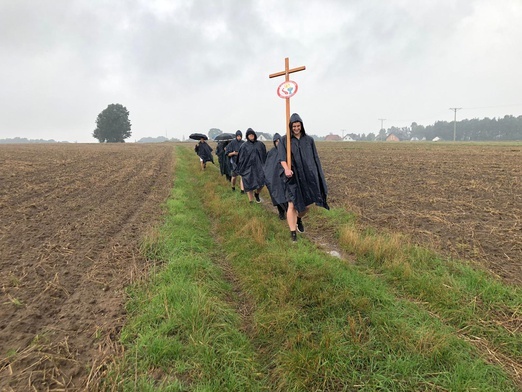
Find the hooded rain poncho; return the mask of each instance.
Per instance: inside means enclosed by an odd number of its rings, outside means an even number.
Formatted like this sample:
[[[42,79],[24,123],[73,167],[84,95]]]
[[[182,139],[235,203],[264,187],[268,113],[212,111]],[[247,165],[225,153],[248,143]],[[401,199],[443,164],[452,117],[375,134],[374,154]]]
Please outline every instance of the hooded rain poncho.
[[[240,136],[242,137],[242,133],[239,129],[236,133],[236,139],[233,140],[226,146],[225,151],[226,156],[229,158],[230,167],[231,171],[237,174],[237,155],[230,157],[227,156],[232,152],[239,152],[239,150],[241,146],[245,141],[241,139],[238,140],[237,137]]]
[[[203,163],[210,162],[214,163],[214,162],[212,154],[213,149],[205,142],[201,141],[195,146],[195,151],[199,157],[200,157],[203,162]]]
[[[226,155],[225,150],[227,146],[230,142],[228,141],[219,141],[217,145],[216,152],[217,157],[218,155],[218,160],[220,168],[220,172],[222,176],[223,175],[227,176],[227,178],[231,176],[230,160],[229,159]]]
[[[304,125],[299,115],[295,113],[290,117],[289,125],[289,129],[291,133],[291,169],[294,173],[292,177],[286,178],[283,171],[281,175],[286,182],[286,200],[293,203],[295,208],[299,212],[303,212],[308,205],[314,204],[329,209],[327,202],[327,187],[325,178],[313,138],[306,135]],[[284,136],[278,146],[279,162],[286,161],[287,140]],[[295,122],[301,122],[301,135],[299,139],[292,134],[292,124]]]
[[[237,173],[241,175],[245,192],[246,192],[262,188],[265,184],[265,178],[263,168],[263,166],[266,160],[266,148],[265,144],[257,140],[257,136],[253,130],[249,128],[246,133],[247,141],[241,145],[237,159]],[[248,138],[249,133],[254,135],[254,140],[250,141]]]
[[[284,205],[287,201],[285,195],[285,182],[281,176],[282,174],[284,177],[284,170],[280,163],[278,155],[278,150],[276,146],[276,141],[281,142],[280,136],[277,132],[273,137],[274,147],[268,152],[265,164],[264,166],[265,182],[270,194],[273,206]]]

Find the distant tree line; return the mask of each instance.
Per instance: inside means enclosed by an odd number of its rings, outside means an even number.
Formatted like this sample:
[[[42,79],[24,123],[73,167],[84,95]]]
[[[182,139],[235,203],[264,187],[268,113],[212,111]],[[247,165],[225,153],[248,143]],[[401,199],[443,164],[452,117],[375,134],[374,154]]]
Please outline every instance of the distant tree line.
[[[69,143],[66,141],[62,142],[58,142],[53,139],[48,140],[40,139],[29,139],[25,138],[15,137],[16,138],[12,138],[0,139],[0,144],[21,144],[32,143],[34,144],[39,143],[43,144],[44,143]]]
[[[177,138],[168,138],[163,136],[160,136],[156,137],[144,137],[138,140],[137,139],[137,143],[154,143],[173,142],[177,142],[181,141]]]
[[[507,115],[503,118],[495,119],[497,118],[489,119],[490,118],[465,120],[457,121],[456,126],[456,140],[465,141],[506,140],[504,141],[522,140],[522,116],[515,117],[511,115]],[[454,122],[438,122],[431,126],[427,127],[423,132],[421,127],[418,131],[414,128],[414,134],[424,135],[428,139],[438,136],[445,140],[453,140],[454,130]]]
[[[413,122],[410,127],[391,127],[386,130],[382,129],[377,135],[371,133],[365,136],[360,137],[359,140],[384,140],[388,135],[392,133],[404,140],[418,139],[419,140],[432,140],[437,137],[443,140],[451,141],[455,138],[456,141],[507,141],[522,140],[522,116],[507,115],[502,118],[466,119],[456,122],[456,128],[453,121],[438,121],[432,125],[424,126]]]

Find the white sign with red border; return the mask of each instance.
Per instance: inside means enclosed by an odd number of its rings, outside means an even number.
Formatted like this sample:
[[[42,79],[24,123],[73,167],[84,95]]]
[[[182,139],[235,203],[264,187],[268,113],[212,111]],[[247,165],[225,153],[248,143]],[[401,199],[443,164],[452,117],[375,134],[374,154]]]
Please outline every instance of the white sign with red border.
[[[298,86],[296,82],[292,81],[286,81],[282,83],[281,83],[277,89],[277,93],[279,97],[286,99],[290,98],[294,95],[295,95],[298,89]]]

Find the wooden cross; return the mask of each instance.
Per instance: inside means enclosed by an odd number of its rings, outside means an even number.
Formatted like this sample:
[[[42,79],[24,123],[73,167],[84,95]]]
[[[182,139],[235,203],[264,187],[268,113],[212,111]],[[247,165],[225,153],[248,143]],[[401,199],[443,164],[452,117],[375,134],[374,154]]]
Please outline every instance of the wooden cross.
[[[285,98],[286,102],[286,122],[285,127],[287,130],[286,134],[287,138],[287,162],[288,168],[291,168],[291,131],[289,127],[290,111],[290,98]],[[289,74],[307,69],[305,66],[297,67],[298,68],[289,69],[289,58],[285,58],[285,71],[274,73],[269,75],[269,78],[272,78],[285,75],[285,81],[288,82],[289,80]]]

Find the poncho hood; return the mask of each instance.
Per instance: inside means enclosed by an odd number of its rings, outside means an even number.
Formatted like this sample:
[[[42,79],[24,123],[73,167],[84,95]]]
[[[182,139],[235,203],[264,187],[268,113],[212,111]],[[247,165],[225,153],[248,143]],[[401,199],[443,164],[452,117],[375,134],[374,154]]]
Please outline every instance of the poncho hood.
[[[280,136],[281,137],[279,133],[275,133],[273,136],[273,141],[274,147],[277,147],[276,142],[276,141],[280,140]]]
[[[246,137],[247,141],[252,142],[256,142],[257,140],[257,135],[253,129],[249,128],[248,129],[246,132]],[[252,135],[250,134],[254,135],[254,140],[252,141],[247,137],[250,135]]]
[[[242,137],[242,132],[239,130],[237,130],[235,134],[237,136],[235,137],[240,136]]]
[[[302,135],[306,135],[306,134],[303,122],[300,116],[296,113],[295,113],[291,115],[289,122],[289,127],[290,133],[292,130],[292,124],[296,122],[300,122],[301,124],[301,133]]]

